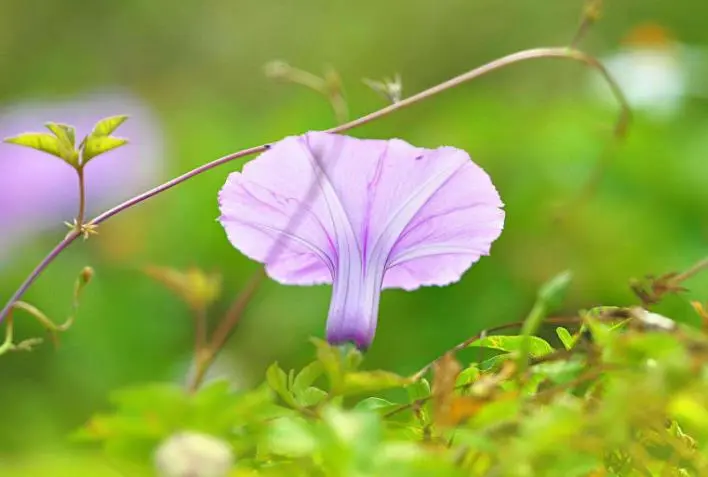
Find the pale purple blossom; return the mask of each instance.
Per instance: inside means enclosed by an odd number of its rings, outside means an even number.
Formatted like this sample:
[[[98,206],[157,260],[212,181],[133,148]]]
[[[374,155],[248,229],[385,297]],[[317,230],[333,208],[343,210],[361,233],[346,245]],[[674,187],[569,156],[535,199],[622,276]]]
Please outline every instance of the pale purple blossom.
[[[0,108],[0,139],[32,131],[45,131],[44,124],[51,121],[68,124],[76,128],[77,143],[90,132],[97,121],[108,116],[127,114],[130,118],[116,131],[117,136],[128,138],[129,144],[93,159],[86,167],[87,213],[93,214],[154,185],[162,174],[163,145],[162,132],[158,122],[149,108],[135,96],[121,92],[88,95],[67,100],[43,101],[28,101]],[[76,172],[59,158],[33,149],[2,143],[0,147],[0,247],[2,256],[13,245],[44,230],[62,230],[64,220],[71,222],[76,215],[78,207],[78,189]]]
[[[377,324],[380,292],[384,287],[410,290],[429,285],[443,286],[459,280],[464,272],[483,255],[489,254],[491,244],[502,232],[504,217],[503,204],[489,177],[464,151],[450,147],[431,149],[417,148],[401,140],[362,140],[335,134],[312,132],[305,135],[286,138],[230,176],[220,193],[221,222],[232,244],[247,256],[265,264],[267,275],[282,284],[305,285],[333,283],[333,290],[327,325],[327,339],[334,344],[353,342],[360,348],[367,348],[372,342]]]

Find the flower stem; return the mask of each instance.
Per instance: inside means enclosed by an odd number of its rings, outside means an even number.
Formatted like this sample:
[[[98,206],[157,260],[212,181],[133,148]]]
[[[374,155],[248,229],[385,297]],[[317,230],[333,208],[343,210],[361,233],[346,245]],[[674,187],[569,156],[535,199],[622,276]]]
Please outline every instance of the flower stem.
[[[78,232],[81,232],[85,219],[86,201],[85,178],[83,166],[78,166],[76,170],[78,178],[79,190],[79,208],[76,220],[76,228]]]
[[[346,131],[382,118],[396,111],[420,102],[447,90],[453,88],[491,72],[524,61],[543,58],[559,58],[581,63],[597,71],[607,83],[620,105],[621,109],[615,129],[621,135],[625,131],[630,119],[630,110],[627,101],[618,85],[605,68],[597,59],[579,50],[565,47],[545,47],[525,50],[510,54],[492,61],[391,105],[347,123],[329,129],[325,132],[338,133]],[[132,198],[106,211],[89,221],[86,225],[97,225],[119,213],[135,206],[150,198],[205,172],[240,158],[265,151],[270,147],[266,144],[249,148],[230,154],[198,167],[165,183]],[[0,322],[6,317],[14,302],[19,300],[49,264],[81,234],[74,230],[58,243],[30,274],[10,298],[0,313]]]
[[[208,370],[226,343],[234,328],[240,321],[248,305],[255,294],[259,286],[265,277],[264,269],[261,269],[254,274],[234,300],[214,332],[210,341],[195,356],[195,372],[191,381],[188,386],[188,390],[192,392],[196,391],[201,385]]]
[[[0,346],[0,355],[3,355],[12,350],[14,346],[13,337],[14,333],[13,318],[11,312],[7,317],[6,329],[5,334],[5,338],[3,342]]]
[[[201,307],[197,310],[195,310],[194,315],[195,341],[194,345],[195,359],[198,360],[200,355],[204,352],[207,342],[207,316],[205,307]]]

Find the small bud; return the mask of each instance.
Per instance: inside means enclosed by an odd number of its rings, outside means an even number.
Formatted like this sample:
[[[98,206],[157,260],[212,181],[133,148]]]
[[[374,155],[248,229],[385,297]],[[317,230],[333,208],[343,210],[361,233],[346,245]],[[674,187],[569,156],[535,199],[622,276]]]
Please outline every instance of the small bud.
[[[84,286],[88,284],[91,280],[93,278],[94,272],[93,268],[88,266],[87,266],[82,269],[82,270],[80,274],[80,278],[81,282]]]
[[[362,80],[367,86],[384,97],[392,103],[398,103],[402,98],[402,80],[400,75],[397,73],[393,79],[386,78],[382,81],[371,80],[366,78]]]
[[[231,448],[226,442],[208,435],[192,432],[184,432],[171,436],[160,445],[155,454],[155,465],[159,476],[164,477],[223,477],[227,476],[233,464],[234,458]]]
[[[185,271],[181,271],[165,267],[147,266],[144,271],[150,277],[161,283],[178,295],[183,300],[195,311],[203,310],[217,300],[221,294],[221,276],[217,274],[208,274],[196,268],[191,268]]]
[[[597,22],[602,16],[603,4],[603,0],[588,0],[585,5],[583,13],[585,18],[590,22],[593,23]]]

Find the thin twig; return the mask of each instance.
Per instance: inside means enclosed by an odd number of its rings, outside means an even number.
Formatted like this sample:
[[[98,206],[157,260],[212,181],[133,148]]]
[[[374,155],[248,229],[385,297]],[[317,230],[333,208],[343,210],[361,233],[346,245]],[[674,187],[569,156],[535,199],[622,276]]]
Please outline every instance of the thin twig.
[[[0,346],[0,355],[2,355],[13,349],[14,345],[14,328],[12,312],[10,312],[7,317],[7,320],[5,334],[5,338],[3,342]]]
[[[195,337],[194,350],[195,360],[199,361],[199,356],[204,352],[207,342],[208,335],[207,332],[207,314],[205,306],[201,306],[193,312],[194,316],[194,331]]]
[[[584,6],[581,21],[570,44],[570,48],[576,48],[584,37],[591,26],[597,21],[601,14],[603,0],[587,0]]]
[[[243,316],[244,312],[265,276],[264,270],[260,269],[257,273],[253,275],[249,281],[233,301],[229,309],[213,334],[211,339],[207,346],[202,349],[201,353],[196,355],[195,363],[196,362],[194,375],[187,388],[192,392],[196,391],[203,381],[206,373],[220,352],[235,327]]]
[[[73,230],[49,252],[49,253],[35,268],[28,276],[8,301],[0,313],[0,322],[7,316],[15,302],[19,301],[28,289],[52,261],[66,248],[81,235],[77,230]]]
[[[556,58],[570,60],[582,63],[598,72],[607,83],[620,105],[621,109],[616,126],[616,131],[624,131],[629,121],[630,111],[627,101],[618,85],[605,68],[597,59],[581,51],[565,47],[546,47],[526,50],[514,53],[495,60],[391,105],[347,123],[327,130],[326,132],[339,133],[355,128],[386,116],[394,112],[419,102],[496,70],[524,61],[543,58]],[[87,225],[95,226],[123,211],[133,207],[152,197],[176,186],[198,175],[222,165],[253,154],[264,152],[270,146],[266,144],[249,148],[223,157],[198,167],[165,183],[132,198],[106,211],[89,221]],[[50,263],[66,248],[73,243],[80,234],[75,229],[58,243],[30,274],[10,298],[0,313],[0,322],[6,317],[14,302],[19,300]]]
[[[708,257],[707,257],[700,260],[688,269],[685,271],[673,277],[671,281],[677,285],[691,278],[704,269],[708,268]]]

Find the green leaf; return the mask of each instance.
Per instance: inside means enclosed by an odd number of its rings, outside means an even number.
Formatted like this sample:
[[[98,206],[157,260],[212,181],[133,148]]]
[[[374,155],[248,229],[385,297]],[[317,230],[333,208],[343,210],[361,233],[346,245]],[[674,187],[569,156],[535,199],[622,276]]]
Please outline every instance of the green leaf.
[[[504,363],[505,362],[513,358],[513,355],[509,353],[505,353],[495,356],[491,357],[483,361],[479,364],[479,367],[482,372],[495,372],[499,371]]]
[[[59,123],[49,122],[44,125],[60,140],[64,141],[73,149],[75,146],[75,128],[69,125]]]
[[[322,402],[328,395],[324,390],[314,387],[310,387],[306,389],[295,394],[296,399],[300,406],[305,407],[309,407],[314,406]]]
[[[419,402],[423,405],[416,404],[418,411],[418,418],[424,426],[431,422],[431,402],[430,398],[432,393],[430,382],[423,377],[407,386],[406,389],[408,396],[408,403],[410,404]]]
[[[522,337],[524,336],[513,336],[495,335],[486,337],[476,341],[469,345],[471,347],[478,347],[494,349],[507,352],[512,352],[519,351],[525,338],[529,340],[529,352],[531,356],[536,357],[542,356],[553,352],[552,346],[547,342],[541,338],[534,336]]]
[[[92,159],[97,156],[105,153],[127,144],[127,139],[119,138],[111,136],[103,136],[99,137],[89,136],[86,140],[83,151],[83,164],[85,164]]]
[[[475,365],[471,365],[462,371],[458,376],[456,382],[456,386],[464,386],[472,384],[479,379],[480,375],[480,369]]]
[[[324,372],[324,368],[321,362],[315,361],[303,368],[294,379],[291,390],[296,394],[309,388]]]
[[[384,413],[389,412],[401,406],[400,405],[381,398],[373,397],[369,397],[357,403],[354,407],[355,410],[376,411],[380,413]]]
[[[359,372],[349,373],[345,375],[342,393],[348,395],[362,393],[379,391],[392,388],[405,386],[411,382],[409,378],[400,376],[391,372],[376,370],[378,371]]]
[[[282,398],[284,402],[293,407],[299,407],[294,397],[288,388],[288,379],[287,375],[279,366],[277,362],[271,365],[266,372],[266,380],[270,387]]]
[[[565,384],[574,380],[587,366],[583,360],[579,359],[571,359],[566,361],[551,361],[538,364],[529,368],[535,377],[537,375],[549,380],[556,384]]]
[[[128,119],[128,115],[117,115],[102,119],[96,123],[89,137],[103,137],[108,136],[114,132],[118,127]]]
[[[568,271],[564,271],[554,277],[541,286],[538,293],[538,299],[545,303],[546,309],[550,311],[560,306],[569,285],[572,279],[572,272]]]
[[[574,341],[573,337],[567,329],[563,327],[556,327],[556,333],[566,350],[571,350],[574,345]]]
[[[424,378],[422,378],[408,385],[406,389],[409,399],[409,403],[411,403],[423,399],[428,398],[431,394],[431,387],[429,381]]]
[[[330,386],[333,391],[339,390],[342,384],[344,373],[341,356],[338,350],[330,345],[326,342],[318,339],[311,339],[316,348],[318,361],[322,364],[324,372],[329,380]]]
[[[27,147],[47,153],[63,159],[65,158],[61,155],[61,149],[59,143],[59,139],[54,135],[47,133],[24,133],[14,137],[6,138],[4,142]]]

